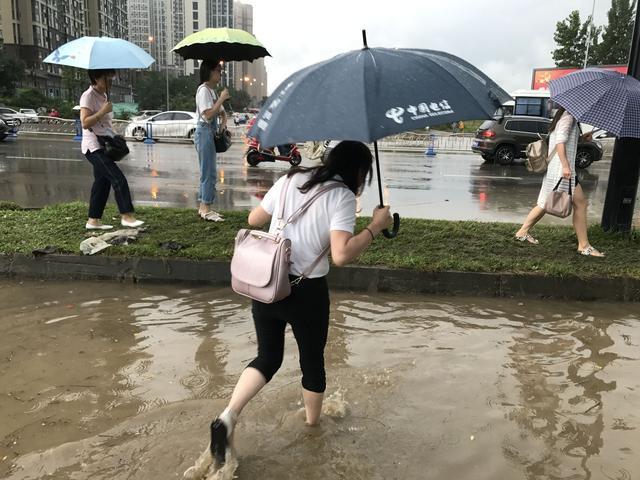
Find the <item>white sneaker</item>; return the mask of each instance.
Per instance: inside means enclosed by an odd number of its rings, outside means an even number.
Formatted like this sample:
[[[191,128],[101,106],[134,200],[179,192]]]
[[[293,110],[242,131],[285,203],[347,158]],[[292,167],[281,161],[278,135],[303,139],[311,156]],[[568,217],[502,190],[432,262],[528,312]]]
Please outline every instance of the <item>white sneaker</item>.
[[[113,229],[113,225],[99,224],[97,225],[87,222],[85,226],[86,230],[108,230]]]
[[[124,227],[135,228],[140,226],[144,224],[145,222],[140,220],[128,221],[121,219],[121,225]]]

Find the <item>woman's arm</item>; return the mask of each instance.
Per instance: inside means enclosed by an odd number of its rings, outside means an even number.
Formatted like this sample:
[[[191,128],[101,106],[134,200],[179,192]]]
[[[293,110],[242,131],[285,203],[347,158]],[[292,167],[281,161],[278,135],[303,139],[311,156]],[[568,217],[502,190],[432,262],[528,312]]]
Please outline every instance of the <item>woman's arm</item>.
[[[556,128],[556,133],[555,137],[556,141],[556,151],[558,154],[562,167],[562,176],[565,178],[571,178],[571,171],[569,161],[566,154],[566,143],[568,142],[572,127],[574,127],[574,118],[566,112],[557,123]]]
[[[87,129],[91,128],[97,124],[105,115],[112,111],[112,104],[108,100],[101,108],[98,112],[92,114],[88,108],[84,107],[81,108],[80,115],[81,124],[83,129]]]
[[[336,266],[344,266],[350,263],[356,258],[373,242],[373,238],[386,228],[391,227],[392,220],[389,206],[377,207],[374,211],[371,223],[362,231],[355,235],[345,231],[335,230],[330,232],[331,248],[331,255],[333,262]]]
[[[260,206],[258,206],[251,211],[248,218],[248,223],[253,227],[263,227],[266,223],[270,222],[272,216],[268,213]]]
[[[224,102],[229,98],[229,94],[227,89],[225,88],[220,94],[219,98],[216,101],[212,107],[201,112],[201,115],[208,121],[212,119],[215,115],[219,114],[222,109]]]

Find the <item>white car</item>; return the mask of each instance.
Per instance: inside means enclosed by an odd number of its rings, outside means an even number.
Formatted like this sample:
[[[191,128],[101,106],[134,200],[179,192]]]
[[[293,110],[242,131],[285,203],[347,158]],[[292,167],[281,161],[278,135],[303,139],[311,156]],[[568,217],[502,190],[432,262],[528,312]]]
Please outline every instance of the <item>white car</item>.
[[[35,110],[27,108],[23,108],[19,110],[19,116],[24,122],[37,123],[39,122],[39,118]]]
[[[195,131],[198,119],[195,112],[179,111],[166,111],[144,119],[131,121],[127,127],[125,132],[125,136],[134,138],[139,141],[144,140],[147,136],[147,130],[150,129],[152,138],[192,138]]]
[[[161,110],[144,110],[140,112],[135,116],[132,116],[130,120],[133,121],[138,121],[144,119],[146,119],[162,112]]]
[[[0,116],[6,123],[11,123],[15,126],[19,126],[24,120],[20,114],[16,111],[10,108],[4,107],[0,107]]]

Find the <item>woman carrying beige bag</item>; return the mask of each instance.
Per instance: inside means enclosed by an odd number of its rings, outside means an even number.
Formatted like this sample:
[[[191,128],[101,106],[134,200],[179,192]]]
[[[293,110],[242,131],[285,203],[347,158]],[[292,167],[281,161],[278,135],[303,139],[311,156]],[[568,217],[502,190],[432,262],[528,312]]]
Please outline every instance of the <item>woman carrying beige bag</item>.
[[[567,190],[572,195],[573,211],[573,224],[578,242],[577,251],[581,254],[587,256],[601,257],[605,255],[590,245],[587,233],[587,201],[577,178],[575,168],[575,161],[578,143],[581,137],[578,124],[575,118],[561,106],[556,113],[549,129],[549,152],[555,151],[549,163],[548,168],[543,180],[536,206],[531,210],[522,226],[515,235],[516,239],[523,242],[527,242],[536,245],[540,242],[528,233],[532,227],[546,214],[545,205],[549,196],[560,182],[560,188]],[[582,136],[584,140],[588,141],[591,134],[588,133]]]

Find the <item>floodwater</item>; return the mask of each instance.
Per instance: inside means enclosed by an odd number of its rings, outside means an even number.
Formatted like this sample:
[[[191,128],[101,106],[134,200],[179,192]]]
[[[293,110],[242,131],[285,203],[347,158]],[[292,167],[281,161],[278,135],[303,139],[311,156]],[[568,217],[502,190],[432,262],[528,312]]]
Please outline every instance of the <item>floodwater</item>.
[[[236,429],[236,477],[240,479],[585,479],[629,480],[640,477],[640,328],[638,310],[634,305],[428,296],[370,295],[335,292],[332,296],[330,337],[326,353],[329,397],[320,427],[306,428],[299,413],[301,397],[295,343],[289,331],[284,364],[275,378],[245,410]],[[206,446],[209,421],[222,409],[241,370],[254,356],[255,343],[248,302],[226,289],[157,285],[136,285],[105,282],[22,282],[0,281],[0,477],[10,479],[178,479]]]

